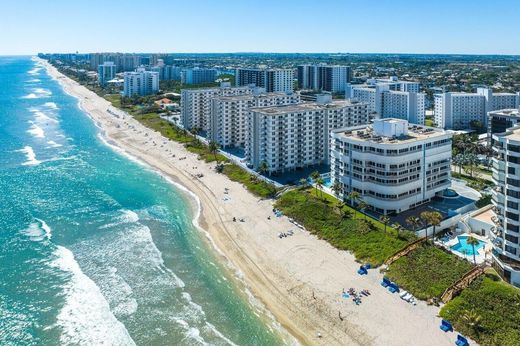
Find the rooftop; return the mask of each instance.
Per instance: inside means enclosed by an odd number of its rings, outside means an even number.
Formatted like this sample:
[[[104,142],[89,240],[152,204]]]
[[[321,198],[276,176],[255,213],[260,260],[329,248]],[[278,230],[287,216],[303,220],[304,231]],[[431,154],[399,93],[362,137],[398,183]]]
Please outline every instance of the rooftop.
[[[263,92],[259,94],[234,95],[226,96],[222,96],[218,97],[219,100],[226,101],[237,101],[241,100],[248,99],[255,97],[261,98],[274,97],[296,96],[297,94],[296,93],[276,92]]]
[[[520,109],[516,109],[514,108],[512,109],[504,109],[492,111],[491,111],[487,114],[491,115],[504,116],[516,117],[520,117]]]
[[[361,105],[365,104],[353,101],[343,100],[336,100],[329,103],[305,102],[294,104],[278,106],[262,107],[253,107],[249,110],[259,113],[263,113],[269,115],[282,114],[299,112],[303,112],[328,109],[338,109],[350,106]]]

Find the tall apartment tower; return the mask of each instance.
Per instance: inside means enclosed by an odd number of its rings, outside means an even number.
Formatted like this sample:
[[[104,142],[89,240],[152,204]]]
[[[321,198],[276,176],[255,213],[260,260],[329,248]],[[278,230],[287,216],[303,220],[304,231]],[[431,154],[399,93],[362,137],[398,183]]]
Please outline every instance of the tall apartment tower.
[[[267,163],[269,173],[284,172],[319,164],[327,164],[330,158],[329,147],[329,131],[342,127],[368,123],[368,110],[366,104],[347,101],[332,101],[330,94],[318,96],[317,102],[310,102],[280,106],[268,107],[256,107],[250,108],[248,114],[247,139],[245,149],[245,155],[249,165],[257,170],[263,162]]]
[[[490,237],[493,243],[492,259],[494,267],[504,280],[520,288],[520,126],[516,126],[503,133],[493,135],[493,146],[494,156],[492,160],[492,178],[496,185],[492,192],[492,201],[497,218],[495,228],[491,230]]]
[[[407,120],[387,118],[374,120],[373,125],[356,126],[332,131],[331,152],[331,179],[341,185],[340,197],[346,198],[350,192],[355,191],[377,212],[383,214],[399,213],[426,202],[450,186],[451,164],[451,143],[452,135],[443,130],[408,124]]]
[[[194,84],[200,84],[213,83],[217,76],[217,70],[213,69],[199,68],[194,68],[190,69],[186,69],[182,70],[181,76],[181,80],[183,84],[191,85]]]
[[[218,143],[223,147],[244,147],[247,140],[248,112],[251,107],[273,107],[291,104],[295,104],[300,102],[300,95],[296,93],[286,93],[282,92],[270,93],[266,93],[263,88],[254,88],[252,94],[231,96],[221,96],[217,97],[212,100],[212,108],[210,122],[210,138]]]
[[[116,74],[116,70],[117,68],[114,62],[104,62],[104,63],[98,66],[98,82],[100,86],[105,86],[108,81],[114,79]]]
[[[250,85],[253,84],[258,87],[264,88],[268,92],[292,92],[294,88],[293,86],[294,74],[293,69],[268,69],[246,68],[240,68],[236,70],[235,81],[237,87]]]
[[[189,129],[197,128],[209,133],[210,129],[210,122],[212,106],[212,100],[217,97],[222,96],[228,96],[247,95],[252,94],[254,88],[250,86],[236,87],[231,87],[230,82],[222,82],[220,86],[215,88],[191,89],[181,89],[181,120],[184,128]]]
[[[124,88],[123,95],[127,97],[131,97],[135,95],[139,95],[142,96],[154,94],[159,91],[159,73],[152,71],[146,71],[141,68],[134,72],[124,72]]]
[[[336,93],[345,92],[346,85],[352,81],[352,71],[350,66],[330,65],[299,65],[297,69],[298,88],[303,89],[309,89],[326,91]]]

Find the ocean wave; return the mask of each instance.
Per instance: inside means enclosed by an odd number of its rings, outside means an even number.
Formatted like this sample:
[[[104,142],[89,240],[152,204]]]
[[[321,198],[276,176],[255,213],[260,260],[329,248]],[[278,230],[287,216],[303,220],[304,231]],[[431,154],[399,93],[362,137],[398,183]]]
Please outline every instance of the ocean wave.
[[[28,74],[33,75],[38,75],[39,73],[43,68],[44,67],[36,67],[28,71]]]
[[[104,225],[100,227],[100,229],[104,229],[114,227],[122,224],[131,223],[135,223],[139,221],[139,217],[138,214],[133,211],[125,209],[121,209],[121,213],[122,214],[117,217],[115,222],[109,223]]]
[[[49,97],[53,94],[52,93],[50,90],[42,88],[34,88],[33,90],[32,88],[32,93],[26,95],[21,97],[23,99],[35,99]]]
[[[34,113],[35,117],[38,122],[46,122],[59,123],[59,121],[57,119],[53,118],[47,114],[36,108],[30,108],[29,111],[33,113]]]
[[[50,145],[49,146],[48,148],[56,148],[61,147],[64,145],[54,142],[56,141],[49,140],[51,141],[49,141],[46,143]]]
[[[58,107],[56,103],[54,102],[48,102],[44,103],[44,106],[54,110],[58,109]]]
[[[35,218],[35,222],[32,222],[27,228],[20,231],[20,233],[28,237],[32,241],[37,241],[37,242],[45,240],[50,240],[52,237],[52,231],[50,227],[41,219]]]
[[[58,246],[54,252],[55,258],[49,265],[62,271],[70,274],[69,281],[64,285],[65,302],[57,317],[56,325],[61,329],[60,342],[64,344],[82,344],[99,345],[103,344],[114,345],[135,345],[124,325],[118,320],[111,311],[108,303],[98,287],[88,276],[83,273],[72,252],[63,246]]]
[[[36,78],[28,80],[27,79],[27,83],[36,83],[41,82],[41,80]]]
[[[21,152],[25,154],[26,156],[26,161],[21,165],[38,165],[42,162],[36,159],[36,155],[32,147],[30,146],[25,146],[24,148],[17,150],[17,152]]]
[[[26,131],[35,137],[38,138],[43,138],[45,137],[45,133],[43,129],[37,125],[33,123],[30,129]]]

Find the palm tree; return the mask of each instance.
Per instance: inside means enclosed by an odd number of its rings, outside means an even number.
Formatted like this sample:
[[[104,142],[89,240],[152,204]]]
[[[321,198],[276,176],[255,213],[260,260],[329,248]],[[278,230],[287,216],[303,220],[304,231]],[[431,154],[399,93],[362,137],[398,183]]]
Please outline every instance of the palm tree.
[[[340,183],[336,181],[336,183],[335,181],[331,188],[335,195],[338,196],[342,189],[342,187]]]
[[[220,148],[218,143],[214,141],[211,141],[208,146],[208,148],[209,152],[213,154],[216,162],[219,163],[217,153],[219,149]]]
[[[259,166],[258,169],[258,170],[261,174],[265,174],[269,170],[269,166],[267,162],[266,161],[262,161]]]
[[[323,196],[323,192],[322,188],[323,190],[324,179],[320,177],[315,180],[316,187],[320,189],[320,196]]]
[[[411,216],[407,218],[406,221],[407,224],[412,227],[413,232],[415,233],[417,229],[420,225],[421,224],[421,220],[417,217],[415,216]]]
[[[360,193],[356,191],[353,191],[348,194],[348,199],[350,199],[352,205],[360,199]]]
[[[318,194],[318,190],[317,185],[316,183],[318,178],[320,178],[320,173],[317,171],[313,171],[312,173],[311,171],[310,177],[315,185],[316,193],[316,197]]]
[[[190,130],[190,131],[193,136],[193,139],[194,143],[198,144],[199,142],[198,137],[197,137],[200,131],[199,128],[195,127]]]
[[[364,200],[360,200],[358,207],[360,211],[361,210],[363,212],[365,220],[366,220],[367,216],[365,213],[365,211],[368,207],[369,206]]]
[[[401,232],[404,231],[403,225],[402,227],[399,223],[394,223],[393,225],[392,223],[392,227],[397,231],[397,237],[399,238],[401,236]]]
[[[432,227],[433,225],[433,230],[432,241],[434,240],[435,236],[435,231],[437,226],[439,226],[443,219],[443,218],[442,214],[436,211],[434,211],[430,213],[430,220]]]
[[[300,185],[304,188],[307,186],[308,180],[304,178],[301,178],[299,181]]]
[[[462,318],[467,325],[478,335],[481,327],[481,321],[482,319],[480,315],[474,310],[467,310],[463,313]]]
[[[471,236],[469,236],[466,241],[467,243],[468,244],[472,246],[473,254],[474,265],[476,265],[476,259],[475,250],[475,246],[479,244],[479,242],[475,237]]]
[[[427,231],[428,231],[428,227],[431,226],[431,212],[427,211],[421,212],[420,217],[420,218],[425,226],[425,236],[426,240],[428,240],[428,236]]]
[[[384,230],[385,234],[387,230],[387,224],[390,222],[390,218],[386,215],[382,215],[379,219],[384,225]]]

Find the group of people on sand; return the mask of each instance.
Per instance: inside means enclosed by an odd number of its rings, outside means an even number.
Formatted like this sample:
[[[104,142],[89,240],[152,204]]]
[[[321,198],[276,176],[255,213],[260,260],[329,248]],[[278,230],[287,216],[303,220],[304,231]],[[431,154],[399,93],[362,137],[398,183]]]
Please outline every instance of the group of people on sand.
[[[371,293],[366,289],[361,290],[358,294],[354,288],[348,288],[350,289],[346,292],[344,288],[342,291],[342,297],[346,299],[350,297],[351,297],[353,302],[357,305],[359,305],[362,301],[362,297],[368,297]]]

